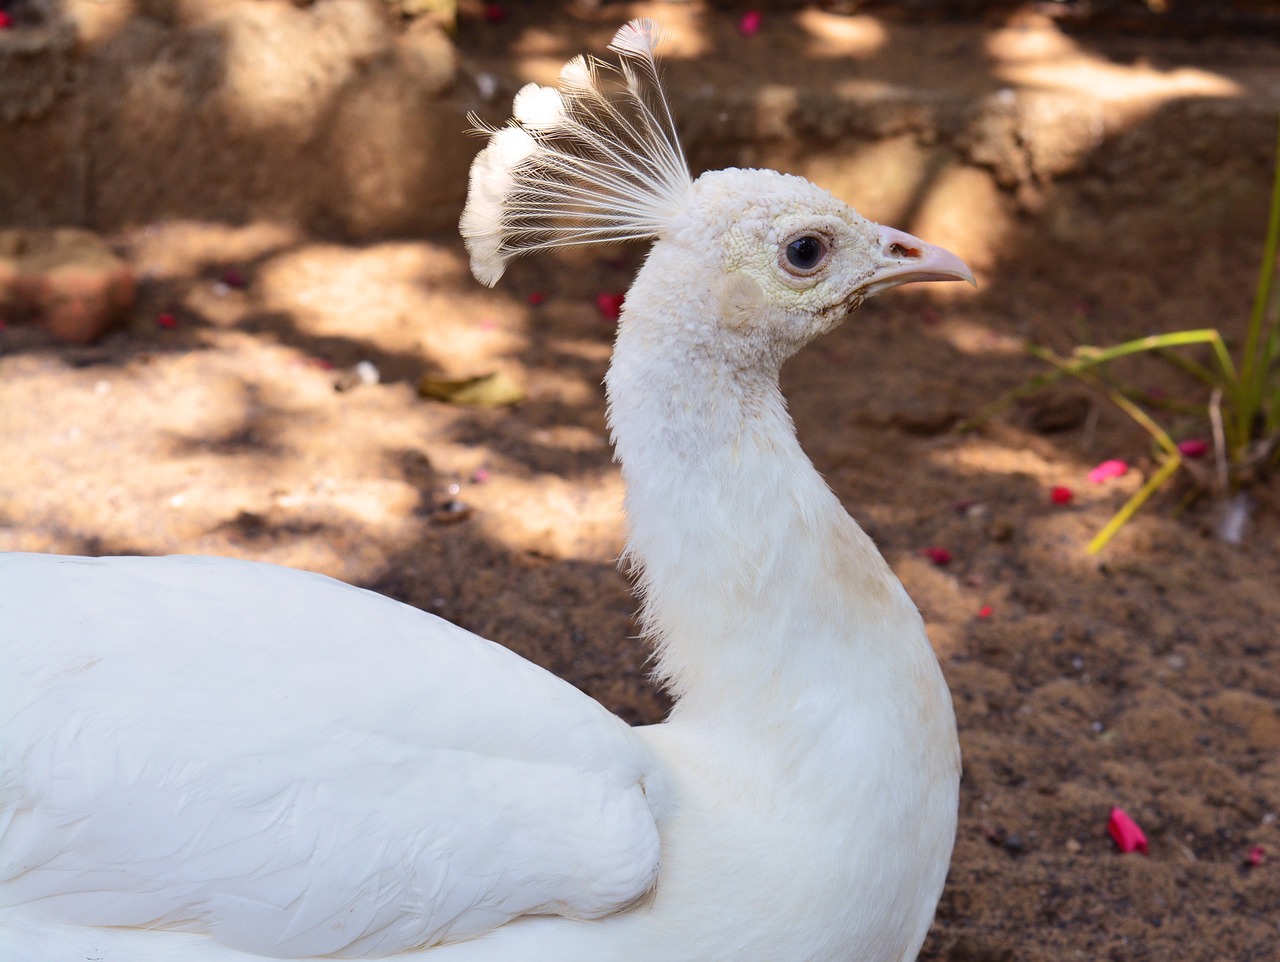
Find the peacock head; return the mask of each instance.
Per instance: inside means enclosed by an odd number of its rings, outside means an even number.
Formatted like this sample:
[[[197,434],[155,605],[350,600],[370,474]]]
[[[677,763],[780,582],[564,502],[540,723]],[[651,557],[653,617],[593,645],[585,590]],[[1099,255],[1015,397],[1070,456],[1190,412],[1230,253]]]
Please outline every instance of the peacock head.
[[[490,142],[473,163],[467,203],[460,226],[477,279],[496,284],[510,258],[541,249],[634,239],[658,239],[654,254],[676,271],[665,279],[670,288],[696,270],[698,291],[712,299],[703,320],[734,333],[724,344],[731,351],[784,358],[813,337],[833,327],[867,297],[899,284],[929,280],[975,280],[960,258],[908,234],[873,223],[824,190],[801,178],[768,170],[728,169],[691,178],[658,76],[654,50],[656,29],[643,19],[623,26],[609,47],[619,57],[616,64],[579,56],[564,66],[556,88],[529,84],[515,98],[512,121],[501,129],[485,129]]]
[[[815,336],[831,329],[867,298],[894,286],[919,281],[974,280],[971,270],[955,255],[907,233],[871,222],[842,201],[803,178],[762,169],[729,169],[705,173],[694,182],[685,209],[662,234],[663,242],[683,249],[683,257],[695,262],[713,251],[719,270],[712,273],[721,278],[717,316],[721,324],[739,336],[773,342],[786,355]]]

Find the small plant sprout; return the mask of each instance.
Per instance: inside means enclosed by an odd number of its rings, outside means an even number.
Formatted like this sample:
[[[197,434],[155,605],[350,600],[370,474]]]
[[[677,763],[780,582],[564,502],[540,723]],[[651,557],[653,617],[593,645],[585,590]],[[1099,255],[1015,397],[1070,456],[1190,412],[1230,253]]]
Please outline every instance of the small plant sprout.
[[[1098,553],[1156,491],[1182,467],[1188,471],[1198,488],[1230,503],[1223,517],[1231,522],[1218,534],[1232,541],[1239,541],[1242,516],[1247,515],[1247,488],[1261,482],[1280,462],[1280,302],[1273,285],[1280,248],[1280,141],[1278,145],[1262,261],[1247,330],[1237,358],[1217,328],[1202,328],[1149,336],[1106,347],[1079,345],[1067,357],[1038,344],[1027,344],[1028,352],[1054,368],[1029,380],[969,423],[978,424],[1011,402],[1031,394],[1067,376],[1096,389],[1152,436],[1156,450],[1157,468],[1088,544],[1089,553]],[[1204,384],[1203,399],[1188,402],[1157,396],[1109,376],[1108,365],[1119,358],[1150,352]],[[1152,413],[1159,409],[1193,420],[1195,429],[1184,432],[1194,440],[1178,442]],[[1188,356],[1179,349],[1207,345],[1211,354],[1207,364]]]

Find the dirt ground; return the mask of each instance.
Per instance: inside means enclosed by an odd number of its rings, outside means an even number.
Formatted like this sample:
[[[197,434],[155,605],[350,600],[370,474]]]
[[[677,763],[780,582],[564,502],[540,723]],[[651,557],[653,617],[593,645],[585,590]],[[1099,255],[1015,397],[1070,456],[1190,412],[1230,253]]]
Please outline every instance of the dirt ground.
[[[1150,446],[1136,425],[1080,388],[1061,386],[1010,408],[970,434],[955,427],[1040,368],[1020,348],[1026,337],[1057,347],[1216,324],[1231,338],[1243,331],[1260,253],[1280,60],[1273,45],[1245,38],[1071,37],[1043,19],[969,25],[881,23],[894,55],[849,52],[874,34],[875,18],[800,10],[769,15],[755,41],[776,43],[771,72],[812,68],[797,97],[822,96],[846,62],[857,83],[897,85],[913,74],[978,97],[1094,78],[1070,103],[1095,103],[1103,132],[1084,145],[1025,146],[1026,171],[970,154],[915,195],[878,175],[922,140],[889,132],[841,167],[842,133],[821,137],[813,117],[769,140],[739,129],[716,136],[717,104],[742,104],[730,78],[752,74],[761,48],[737,41],[737,13],[690,4],[607,5],[576,10],[550,46],[536,12],[518,6],[502,24],[464,17],[455,40],[469,77],[492,70],[506,86],[568,49],[601,50],[611,28],[638,9],[672,21],[680,122],[697,131],[694,157],[792,162],[870,214],[954,248],[978,267],[980,289],[901,289],[872,302],[786,367],[783,381],[805,450],[884,553],[922,609],[954,695],[965,761],[959,835],[948,885],[922,959],[970,962],[1273,960],[1280,956],[1280,496],[1275,480],[1253,491],[1254,514],[1243,544],[1231,547],[1212,536],[1216,506],[1174,483],[1095,559],[1083,547],[1153,467]],[[601,385],[613,330],[596,297],[625,290],[644,253],[636,247],[519,261],[493,292],[472,281],[456,235],[346,242],[288,222],[249,217],[230,223],[179,216],[112,228],[109,238],[139,272],[140,298],[126,325],[91,347],[65,347],[29,325],[0,329],[0,549],[98,554],[187,552],[239,556],[323,571],[435,612],[544,664],[635,723],[660,720],[666,702],[649,684],[630,591],[613,563],[621,547],[620,482],[607,442]],[[500,371],[526,391],[519,405],[482,411],[423,400],[414,390],[421,375],[464,377]],[[1105,832],[1111,806],[1126,808],[1150,837],[1150,856],[1119,854]],[[1145,387],[1194,396],[1194,388],[1155,364],[1134,363],[1126,376]],[[1244,144],[1216,136],[1213,120],[1231,114],[1259,135]],[[1133,465],[1126,476],[1095,485],[1086,473],[1111,457]],[[1043,121],[1042,131],[1077,129],[1074,112]],[[377,368],[377,384],[350,375],[360,361]],[[849,47],[825,59],[805,58],[823,43]],[[769,121],[764,80],[748,91]],[[921,552],[937,545],[953,557],[940,567]],[[1055,486],[1071,488],[1071,504],[1053,504]]]

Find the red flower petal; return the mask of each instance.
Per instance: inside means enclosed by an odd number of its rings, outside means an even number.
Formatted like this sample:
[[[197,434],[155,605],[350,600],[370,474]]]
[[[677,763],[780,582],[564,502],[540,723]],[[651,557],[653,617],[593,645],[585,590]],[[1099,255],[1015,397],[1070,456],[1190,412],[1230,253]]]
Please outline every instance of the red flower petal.
[[[1207,440],[1198,438],[1182,440],[1177,445],[1179,452],[1184,456],[1190,458],[1198,458],[1202,457],[1208,453],[1210,449],[1210,445]]]
[[[1055,486],[1051,489],[1050,498],[1053,504],[1063,506],[1071,504],[1074,498],[1074,493],[1070,488],[1063,486]]]
[[[247,281],[244,275],[240,271],[235,268],[228,268],[221,274],[221,281],[229,287],[235,289],[244,289],[247,285]]]
[[[155,322],[158,327],[165,329],[173,329],[177,327],[177,319],[175,315],[169,312],[164,312],[157,316]]]
[[[921,550],[921,554],[929,558],[936,566],[944,566],[951,562],[953,556],[947,548],[940,546],[929,546]]]
[[[606,320],[615,321],[619,320],[626,293],[620,292],[606,292],[598,295],[596,299],[596,305],[601,314]]]
[[[546,294],[541,291],[531,291],[527,297],[527,303],[531,306],[538,306],[545,302],[546,298]]]
[[[1102,462],[1090,471],[1087,476],[1088,480],[1093,483],[1102,483],[1107,480],[1125,475],[1130,467],[1122,460],[1114,459]]]
[[[993,609],[991,605],[984,605],[978,610],[977,617],[982,619],[986,619],[991,617],[993,613]]]
[[[12,17],[6,12],[0,10],[0,30],[9,29],[13,24]]]
[[[758,11],[752,10],[743,14],[739,22],[739,30],[742,35],[747,36],[753,36],[758,33],[762,24],[762,14]]]
[[[1266,853],[1263,846],[1254,846],[1249,851],[1246,858],[1246,862],[1249,867],[1254,868],[1259,867],[1265,863],[1266,857]]]
[[[1125,811],[1118,807],[1112,807],[1108,823],[1108,832],[1118,848],[1122,853],[1139,852],[1144,855],[1148,854],[1148,844],[1146,836],[1141,829]]]
[[[507,18],[507,11],[503,6],[497,3],[490,3],[485,5],[483,13],[484,19],[488,22],[494,24],[502,23]]]

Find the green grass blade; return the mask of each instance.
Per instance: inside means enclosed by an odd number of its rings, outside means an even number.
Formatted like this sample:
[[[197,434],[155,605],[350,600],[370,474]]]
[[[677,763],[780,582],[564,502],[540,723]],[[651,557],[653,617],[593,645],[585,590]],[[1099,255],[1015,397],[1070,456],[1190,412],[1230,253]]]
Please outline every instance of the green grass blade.
[[[1151,496],[1158,489],[1171,477],[1181,464],[1181,456],[1175,449],[1174,454],[1163,463],[1160,467],[1108,522],[1090,542],[1087,547],[1088,554],[1098,554],[1115,535],[1133,516]]]

